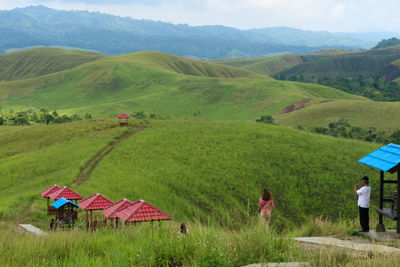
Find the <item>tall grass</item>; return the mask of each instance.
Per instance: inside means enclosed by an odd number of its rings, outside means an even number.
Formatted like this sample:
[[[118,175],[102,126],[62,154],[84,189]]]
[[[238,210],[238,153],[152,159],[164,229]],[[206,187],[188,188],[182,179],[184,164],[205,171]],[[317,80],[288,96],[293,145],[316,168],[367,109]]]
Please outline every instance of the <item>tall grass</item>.
[[[295,244],[293,240],[283,238],[276,233],[255,222],[250,223],[235,231],[231,231],[215,226],[207,226],[197,223],[188,223],[189,233],[186,237],[178,236],[178,224],[173,222],[165,222],[150,224],[132,225],[122,229],[105,229],[90,233],[78,230],[69,232],[56,232],[43,237],[36,237],[29,235],[16,234],[3,226],[0,230],[2,238],[0,240],[0,266],[144,266],[242,266],[248,264],[262,262],[283,262],[304,259],[304,254]]]

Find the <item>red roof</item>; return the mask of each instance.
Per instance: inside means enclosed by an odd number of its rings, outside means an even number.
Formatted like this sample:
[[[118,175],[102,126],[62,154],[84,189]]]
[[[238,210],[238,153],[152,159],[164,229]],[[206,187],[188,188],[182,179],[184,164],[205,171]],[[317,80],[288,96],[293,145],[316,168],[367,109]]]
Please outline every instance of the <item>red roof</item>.
[[[123,113],[118,116],[119,119],[124,118],[128,119],[129,118],[131,117],[125,113]]]
[[[119,210],[120,211],[133,204],[133,202],[129,200],[125,199],[123,199],[113,205],[103,210],[104,215],[108,218],[117,218],[116,214]]]
[[[41,192],[42,197],[46,198],[50,197],[48,196],[55,191],[59,190],[62,187],[60,187],[55,184],[55,185],[52,186],[45,190]]]
[[[126,208],[116,213],[116,216],[120,217],[123,221],[140,222],[146,221],[165,220],[171,220],[172,217],[164,212],[155,207],[143,200],[139,200],[132,204]]]
[[[61,198],[64,198],[70,200],[80,199],[84,198],[77,193],[65,186],[56,191],[53,191],[48,197],[52,198],[53,200],[57,200]]]
[[[82,209],[87,210],[103,210],[109,207],[114,204],[114,202],[105,197],[98,193],[95,194],[79,202],[78,204]]]

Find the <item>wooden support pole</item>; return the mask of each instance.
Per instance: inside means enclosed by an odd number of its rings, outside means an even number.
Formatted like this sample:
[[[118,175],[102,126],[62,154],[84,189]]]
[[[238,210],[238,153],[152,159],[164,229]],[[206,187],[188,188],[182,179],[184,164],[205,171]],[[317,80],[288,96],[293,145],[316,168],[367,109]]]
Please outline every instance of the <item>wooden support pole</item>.
[[[384,184],[384,173],[382,170],[380,173],[380,194],[379,203],[379,207],[382,211],[383,208],[383,204]],[[379,224],[383,224],[383,216],[381,213],[379,216]]]
[[[87,209],[86,211],[86,226],[88,232],[89,230],[89,215]]]
[[[382,170],[380,173],[380,186],[379,203],[379,209],[381,210],[383,209],[384,197],[384,173]],[[376,232],[386,232],[385,227],[383,223],[383,215],[381,214],[379,214],[379,222],[377,226],[376,227]]]
[[[90,210],[90,220],[89,221],[90,227],[89,227],[92,232],[94,229],[93,230],[94,226],[93,214],[93,210]]]
[[[398,176],[397,191],[398,196],[397,199],[397,204],[396,202],[397,206],[396,208],[397,210],[397,233],[400,233],[400,221],[399,217],[400,213],[400,199],[399,195],[400,191],[400,173],[399,171],[397,172]]]

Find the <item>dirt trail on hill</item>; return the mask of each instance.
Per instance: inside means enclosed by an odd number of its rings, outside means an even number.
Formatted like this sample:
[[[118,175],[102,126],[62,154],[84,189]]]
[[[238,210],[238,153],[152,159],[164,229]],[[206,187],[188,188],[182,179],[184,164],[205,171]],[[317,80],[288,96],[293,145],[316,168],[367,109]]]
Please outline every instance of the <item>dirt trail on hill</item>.
[[[98,152],[88,161],[76,177],[74,183],[73,181],[72,187],[76,187],[81,185],[88,181],[91,175],[98,165],[107,155],[111,153],[112,150],[120,144],[120,143],[129,138],[137,133],[146,129],[148,125],[144,125],[131,130],[130,132],[127,132],[122,135],[116,140],[111,144],[105,147]]]

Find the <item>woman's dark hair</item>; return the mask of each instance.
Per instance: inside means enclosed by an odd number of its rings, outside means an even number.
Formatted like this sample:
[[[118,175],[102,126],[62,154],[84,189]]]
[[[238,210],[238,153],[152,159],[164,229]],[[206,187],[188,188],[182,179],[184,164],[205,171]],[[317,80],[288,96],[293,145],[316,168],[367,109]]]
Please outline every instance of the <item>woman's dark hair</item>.
[[[266,189],[265,188],[262,194],[262,199],[265,201],[269,201],[271,199],[270,192]]]
[[[180,232],[183,234],[187,233],[186,232],[186,228],[185,223],[183,223],[181,224],[181,228]]]

